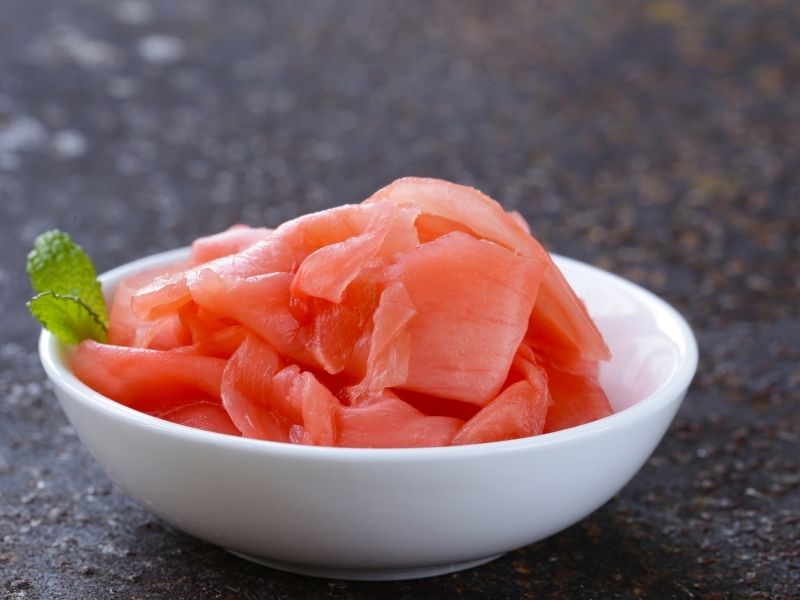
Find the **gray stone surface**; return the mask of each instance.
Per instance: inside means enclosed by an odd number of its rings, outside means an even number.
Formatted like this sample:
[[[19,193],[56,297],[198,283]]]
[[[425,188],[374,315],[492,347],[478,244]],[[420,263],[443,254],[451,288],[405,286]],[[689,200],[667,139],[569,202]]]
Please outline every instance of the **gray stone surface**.
[[[11,598],[414,598],[543,597],[650,598],[796,597],[799,588],[800,346],[800,12],[791,0],[756,3],[603,0],[598,2],[339,2],[4,0],[0,6],[0,298],[3,314],[0,354],[0,596]],[[696,329],[702,353],[700,372],[672,429],[638,478],[594,515],[562,533],[467,573],[416,582],[364,584],[307,579],[251,565],[165,526],[121,493],[87,455],[57,406],[34,353],[37,329],[22,307],[29,292],[22,265],[35,234],[55,226],[71,231],[102,270],[241,221],[273,225],[305,211],[361,199],[380,185],[406,174],[432,175],[476,185],[527,216],[550,249],[608,268],[661,294],[686,314]]]

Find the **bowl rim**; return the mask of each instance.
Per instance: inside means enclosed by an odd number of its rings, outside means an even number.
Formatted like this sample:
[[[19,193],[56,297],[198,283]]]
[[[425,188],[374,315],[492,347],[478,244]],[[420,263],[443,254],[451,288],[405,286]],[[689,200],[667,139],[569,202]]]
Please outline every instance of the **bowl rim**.
[[[44,370],[55,386],[63,389],[75,400],[93,410],[135,426],[143,427],[153,433],[169,435],[189,442],[225,447],[235,450],[290,456],[294,458],[328,461],[345,460],[349,461],[438,460],[457,459],[543,447],[597,435],[608,430],[630,426],[658,412],[684,394],[696,373],[698,362],[698,346],[690,325],[674,307],[647,289],[622,277],[578,260],[550,253],[558,265],[567,264],[587,271],[591,276],[603,278],[642,299],[653,313],[652,304],[677,327],[680,337],[677,341],[680,359],[674,373],[660,387],[633,405],[598,420],[563,430],[518,439],[458,446],[407,448],[350,448],[303,445],[233,436],[199,429],[170,422],[123,405],[97,392],[79,380],[68,367],[64,358],[68,349],[44,328],[40,335],[38,349]],[[123,264],[100,275],[99,279],[103,283],[153,267],[188,258],[189,247],[185,247],[155,254]]]

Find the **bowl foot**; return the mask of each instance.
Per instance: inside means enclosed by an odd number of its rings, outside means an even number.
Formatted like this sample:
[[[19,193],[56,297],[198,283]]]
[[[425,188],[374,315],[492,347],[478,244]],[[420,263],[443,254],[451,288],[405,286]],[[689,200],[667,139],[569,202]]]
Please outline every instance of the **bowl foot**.
[[[272,560],[254,556],[227,549],[230,553],[249,561],[275,569],[302,575],[328,579],[337,579],[361,581],[386,581],[416,579],[430,577],[447,574],[475,567],[499,558],[502,554],[495,555],[474,560],[457,563],[411,568],[367,568],[363,569],[353,568],[329,568]]]

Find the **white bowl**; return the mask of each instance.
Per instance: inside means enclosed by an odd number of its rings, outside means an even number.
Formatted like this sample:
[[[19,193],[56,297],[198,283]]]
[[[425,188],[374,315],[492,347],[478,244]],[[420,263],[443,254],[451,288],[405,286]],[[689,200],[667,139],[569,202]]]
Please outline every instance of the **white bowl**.
[[[607,501],[631,479],[658,444],[682,400],[697,367],[697,345],[688,324],[674,309],[651,293],[616,276],[570,259],[556,256],[556,262],[587,305],[615,356],[601,371],[601,382],[616,412],[612,416],[571,429],[525,439],[458,447],[407,449],[351,449],[302,446],[233,437],[181,426],[132,410],[93,391],[74,377],[65,361],[69,352],[46,331],[40,336],[40,357],[67,417],[90,452],[120,486],[158,516],[179,529],[256,562],[287,571],[333,578],[383,580],[425,577],[468,568],[547,537],[579,521]],[[186,249],[152,256],[118,268],[102,276],[106,294],[125,276],[186,257]]]

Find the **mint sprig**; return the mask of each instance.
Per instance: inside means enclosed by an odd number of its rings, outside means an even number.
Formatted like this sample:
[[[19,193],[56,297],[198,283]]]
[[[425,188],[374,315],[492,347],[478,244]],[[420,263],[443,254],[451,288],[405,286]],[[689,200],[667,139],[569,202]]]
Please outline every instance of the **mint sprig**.
[[[37,295],[27,303],[29,309],[32,315],[39,320],[41,324],[63,342],[70,344],[76,344],[85,339],[90,338],[99,341],[105,341],[107,337],[107,327],[91,309],[81,300],[75,297],[51,292],[44,292]]]
[[[27,270],[33,288],[37,294],[27,305],[31,313],[47,329],[63,342],[74,345],[87,337],[104,343],[107,339],[108,317],[105,303],[94,266],[86,252],[65,233],[58,230],[52,230],[42,234],[36,239],[27,261]]]

